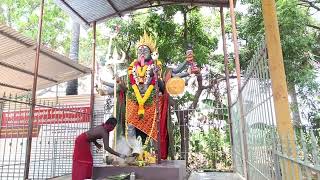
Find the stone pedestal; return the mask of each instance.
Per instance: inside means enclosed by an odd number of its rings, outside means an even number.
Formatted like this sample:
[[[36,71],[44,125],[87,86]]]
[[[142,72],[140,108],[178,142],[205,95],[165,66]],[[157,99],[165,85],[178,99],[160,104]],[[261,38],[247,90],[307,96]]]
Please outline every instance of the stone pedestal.
[[[103,179],[109,176],[120,175],[118,174],[125,173],[129,173],[134,172],[135,174],[136,179],[151,180],[182,180],[186,179],[186,165],[185,161],[181,160],[174,160],[172,161],[166,160],[161,162],[161,164],[156,164],[148,166],[141,167],[133,166],[126,166],[122,167],[112,166],[108,166],[94,167],[93,170],[93,179]]]

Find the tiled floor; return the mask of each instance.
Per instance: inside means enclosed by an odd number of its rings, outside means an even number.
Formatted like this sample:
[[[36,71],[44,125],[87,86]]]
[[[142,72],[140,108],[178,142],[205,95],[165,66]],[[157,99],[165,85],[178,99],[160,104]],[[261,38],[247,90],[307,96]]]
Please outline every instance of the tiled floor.
[[[69,175],[67,175],[63,176],[50,179],[51,180],[72,180],[71,174]]]
[[[239,176],[233,173],[215,172],[194,172],[190,174],[189,180],[243,180]]]
[[[243,180],[237,175],[232,173],[214,172],[208,172],[204,173],[200,172],[193,172],[189,178],[189,180]],[[52,180],[71,180],[71,175],[66,175],[66,176],[55,178]]]

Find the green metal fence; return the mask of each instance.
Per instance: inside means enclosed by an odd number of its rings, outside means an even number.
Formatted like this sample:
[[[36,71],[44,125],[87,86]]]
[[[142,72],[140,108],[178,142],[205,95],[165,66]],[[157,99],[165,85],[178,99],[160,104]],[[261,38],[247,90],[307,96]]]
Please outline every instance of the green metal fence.
[[[249,179],[320,179],[319,148],[319,129],[312,128],[307,122],[305,126],[295,127],[295,136],[294,140],[295,147],[289,146],[289,138],[280,139],[277,133],[277,128],[274,110],[273,94],[271,88],[271,83],[268,66],[268,61],[266,48],[264,42],[256,52],[245,71],[241,91],[243,106],[243,121],[241,121],[240,106],[239,98],[232,104],[231,111],[231,117],[233,125],[233,136],[234,142],[233,147],[234,163],[235,171],[244,176],[246,172]],[[286,152],[284,147],[290,147]],[[294,147],[297,155],[293,154]]]

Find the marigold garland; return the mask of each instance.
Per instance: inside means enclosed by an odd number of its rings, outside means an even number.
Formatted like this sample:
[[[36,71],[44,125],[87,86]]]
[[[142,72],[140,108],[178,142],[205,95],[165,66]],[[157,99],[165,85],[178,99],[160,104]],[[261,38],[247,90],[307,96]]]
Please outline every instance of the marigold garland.
[[[142,68],[138,62],[139,61],[135,60],[129,65],[128,70],[129,78],[128,76],[129,83],[131,86],[134,92],[135,98],[137,100],[139,107],[138,111],[138,115],[144,115],[144,106],[147,101],[153,93],[154,87],[156,82],[155,81],[155,77],[151,77],[148,75],[150,70],[155,66],[153,61],[148,61]],[[148,79],[151,78],[151,82],[147,90],[144,95],[144,97],[142,97],[138,87],[138,76],[141,77],[145,76],[147,79],[145,79],[145,83],[150,82]],[[161,71],[161,63],[160,61],[156,61],[156,66],[158,65]],[[129,87],[129,95],[130,93],[131,87],[130,89]]]
[[[142,97],[138,88],[136,84],[132,85],[132,87],[136,96],[139,106],[138,115],[144,115],[145,110],[144,109],[144,105],[148,98],[149,98],[154,87],[155,86],[151,84],[148,88],[146,92],[145,93],[144,97]]]
[[[148,67],[146,64],[145,67],[144,65],[141,69],[141,66],[138,66],[137,69],[138,73],[137,71],[139,77],[141,77],[145,76],[146,71]]]

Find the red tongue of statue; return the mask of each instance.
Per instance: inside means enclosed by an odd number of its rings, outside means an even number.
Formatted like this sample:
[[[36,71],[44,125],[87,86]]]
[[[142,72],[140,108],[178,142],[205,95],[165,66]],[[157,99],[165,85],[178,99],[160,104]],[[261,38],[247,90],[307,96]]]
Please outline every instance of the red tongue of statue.
[[[143,67],[145,62],[145,56],[144,55],[140,56],[139,62],[140,60],[140,66]]]

